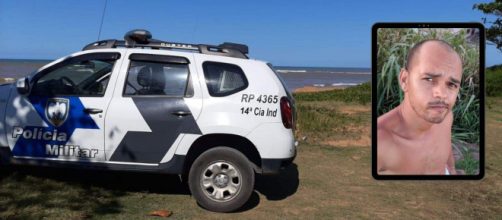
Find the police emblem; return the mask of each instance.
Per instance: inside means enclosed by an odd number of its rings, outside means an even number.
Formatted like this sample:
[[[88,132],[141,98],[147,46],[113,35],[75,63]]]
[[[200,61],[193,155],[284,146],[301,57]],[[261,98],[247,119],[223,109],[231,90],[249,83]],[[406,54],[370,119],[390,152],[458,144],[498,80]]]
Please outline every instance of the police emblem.
[[[47,100],[47,101],[45,113],[47,119],[53,126],[58,127],[63,124],[66,120],[68,116],[69,107],[69,100],[64,98],[51,98]]]

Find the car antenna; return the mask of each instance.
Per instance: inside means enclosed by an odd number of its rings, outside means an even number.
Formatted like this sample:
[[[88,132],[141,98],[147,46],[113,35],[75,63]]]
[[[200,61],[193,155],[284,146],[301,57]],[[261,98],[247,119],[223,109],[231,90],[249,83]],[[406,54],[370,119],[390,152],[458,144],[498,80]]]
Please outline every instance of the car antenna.
[[[102,15],[100,26],[98,34],[98,39],[97,39],[99,42],[101,33],[103,23],[106,10],[107,2],[109,0],[105,0],[105,3]]]

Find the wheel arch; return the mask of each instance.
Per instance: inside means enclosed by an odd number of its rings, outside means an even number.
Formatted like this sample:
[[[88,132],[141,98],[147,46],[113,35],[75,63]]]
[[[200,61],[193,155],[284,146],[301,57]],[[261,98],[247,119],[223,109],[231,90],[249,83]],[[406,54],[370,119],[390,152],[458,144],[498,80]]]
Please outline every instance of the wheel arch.
[[[255,172],[260,172],[261,168],[261,157],[257,149],[251,141],[244,137],[238,135],[230,134],[207,134],[196,139],[191,145],[189,150],[186,155],[185,162],[183,168],[183,174],[186,175],[196,158],[206,151],[213,148],[221,146],[232,148],[237,150],[247,157],[251,164]]]

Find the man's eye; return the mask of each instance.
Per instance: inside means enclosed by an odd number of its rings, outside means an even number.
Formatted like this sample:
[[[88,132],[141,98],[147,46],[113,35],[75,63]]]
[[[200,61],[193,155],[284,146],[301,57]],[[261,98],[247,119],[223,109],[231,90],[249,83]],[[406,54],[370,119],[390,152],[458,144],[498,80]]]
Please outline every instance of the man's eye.
[[[423,78],[425,81],[432,82],[433,79],[430,77],[427,77]]]
[[[457,84],[453,83],[449,83],[449,85],[448,86],[453,89],[455,89],[459,86]]]

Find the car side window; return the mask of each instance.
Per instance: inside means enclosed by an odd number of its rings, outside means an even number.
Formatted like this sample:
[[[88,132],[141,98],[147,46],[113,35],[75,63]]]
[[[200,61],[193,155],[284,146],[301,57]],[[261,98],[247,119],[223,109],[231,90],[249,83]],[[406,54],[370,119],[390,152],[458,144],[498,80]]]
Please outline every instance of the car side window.
[[[103,96],[106,90],[116,59],[94,58],[90,56],[77,58],[67,60],[48,69],[35,79],[32,92],[33,95],[46,96]]]
[[[203,65],[204,74],[209,93],[212,96],[218,97],[225,96],[244,90],[248,86],[248,82],[243,71],[239,66],[231,64],[214,62],[204,62]]]
[[[132,60],[129,67],[124,93],[125,96],[142,95],[156,95],[178,97],[184,97],[186,93],[189,74],[188,64],[165,63],[155,62],[136,61]]]

